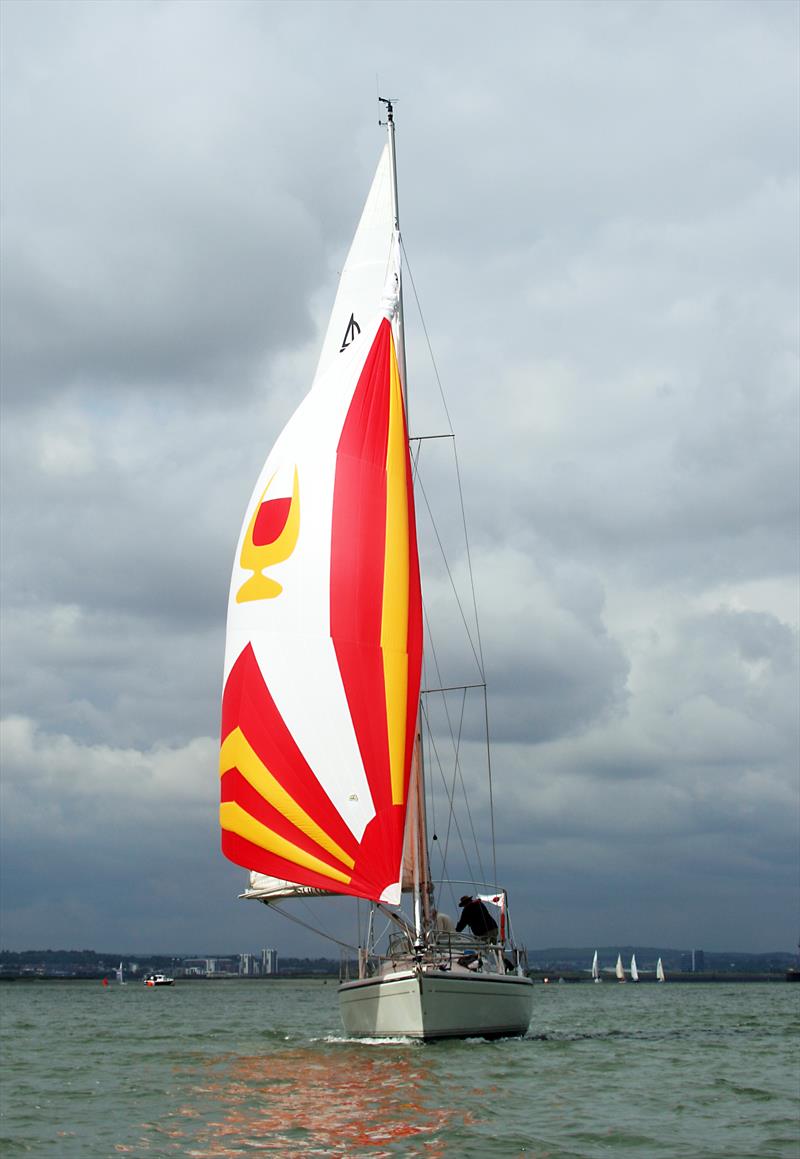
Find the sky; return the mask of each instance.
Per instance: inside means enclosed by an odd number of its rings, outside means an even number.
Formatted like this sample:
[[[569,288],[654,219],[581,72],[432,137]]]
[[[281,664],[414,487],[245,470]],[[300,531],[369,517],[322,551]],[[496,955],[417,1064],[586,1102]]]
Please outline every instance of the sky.
[[[798,736],[798,420],[800,7],[791,2],[683,3],[269,3],[162,0],[92,3],[3,0],[2,20],[2,921],[1,946],[217,954],[275,946],[284,954],[336,955],[327,943],[258,905],[237,901],[245,876],[219,853],[217,752],[227,590],[243,510],[270,445],[310,385],[338,275],[383,143],[376,94],[395,97],[404,243],[457,439],[489,691],[498,879],[509,888],[516,934],[529,945],[638,945],[792,951],[800,934]],[[436,380],[408,324],[411,433],[437,433]]]

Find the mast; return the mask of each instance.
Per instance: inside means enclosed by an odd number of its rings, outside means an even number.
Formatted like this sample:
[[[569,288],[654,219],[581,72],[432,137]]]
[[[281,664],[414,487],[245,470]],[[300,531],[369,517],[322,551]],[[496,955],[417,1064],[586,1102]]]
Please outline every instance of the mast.
[[[424,774],[422,745],[418,742],[418,765],[415,803],[409,803],[409,808],[414,810],[411,826],[411,846],[413,862],[413,897],[415,942],[418,949],[423,946],[425,931],[429,921],[429,900],[430,894],[427,869],[427,830],[425,810]],[[386,122],[378,122],[387,126],[390,164],[393,220],[399,250],[401,244],[393,100],[379,97],[379,102],[386,106]],[[402,274],[400,280],[397,320],[397,354],[407,423],[408,419],[408,391],[407,384]],[[420,868],[425,866],[426,880],[421,880]]]
[[[386,122],[378,122],[387,126],[392,186],[392,210],[395,230],[399,246],[400,240],[399,207],[395,139],[395,128],[393,114],[393,103],[391,99],[378,98],[380,102],[386,105]],[[408,403],[406,373],[406,359],[402,278],[400,279],[399,304],[397,318],[397,349],[398,361],[407,417],[408,415]]]

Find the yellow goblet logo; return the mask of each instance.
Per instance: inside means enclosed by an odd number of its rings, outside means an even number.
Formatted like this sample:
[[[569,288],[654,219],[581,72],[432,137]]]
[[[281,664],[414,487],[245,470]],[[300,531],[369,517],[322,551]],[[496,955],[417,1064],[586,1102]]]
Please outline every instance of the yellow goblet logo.
[[[299,484],[297,467],[294,471],[292,496],[268,499],[266,495],[275,477],[271,476],[256,506],[245,535],[240,555],[240,566],[245,570],[253,571],[253,575],[242,584],[236,595],[237,603],[274,598],[282,592],[282,584],[263,574],[264,570],[288,559],[294,550],[298,539],[300,519]]]

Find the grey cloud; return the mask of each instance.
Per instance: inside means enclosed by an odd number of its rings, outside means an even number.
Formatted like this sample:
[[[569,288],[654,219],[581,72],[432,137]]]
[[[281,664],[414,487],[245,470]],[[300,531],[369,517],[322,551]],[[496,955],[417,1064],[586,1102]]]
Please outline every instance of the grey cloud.
[[[537,944],[622,937],[756,949],[793,943],[797,727],[797,7],[790,5],[460,5],[405,5],[399,27],[390,4],[4,4],[3,9],[3,701],[18,738],[4,762],[3,883],[9,945],[75,938],[84,944],[230,950],[258,945],[263,932],[322,953],[261,909],[233,902],[242,874],[217,852],[215,747],[227,584],[242,509],[271,441],[307,388],[333,287],[381,140],[372,109],[376,72],[397,103],[404,236],[458,437],[489,688],[501,877],[511,890],[518,931]],[[446,610],[449,583],[429,570],[439,550],[423,527],[425,590],[442,682],[476,679],[474,658],[454,643],[461,614]],[[409,316],[411,425],[415,435],[448,430],[419,329]],[[477,787],[478,729],[468,724],[461,753],[480,828],[488,826],[486,789]],[[435,508],[461,591],[465,584],[459,518]],[[433,506],[451,464],[425,443],[425,485]]]

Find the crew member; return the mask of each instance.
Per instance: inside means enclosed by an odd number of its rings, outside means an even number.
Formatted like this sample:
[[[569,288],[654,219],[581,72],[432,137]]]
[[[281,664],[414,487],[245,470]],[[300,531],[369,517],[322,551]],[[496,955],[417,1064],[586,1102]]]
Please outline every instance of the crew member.
[[[476,937],[488,942],[496,942],[499,928],[485,905],[480,899],[465,895],[458,901],[462,912],[455,931],[460,932],[467,926]]]

